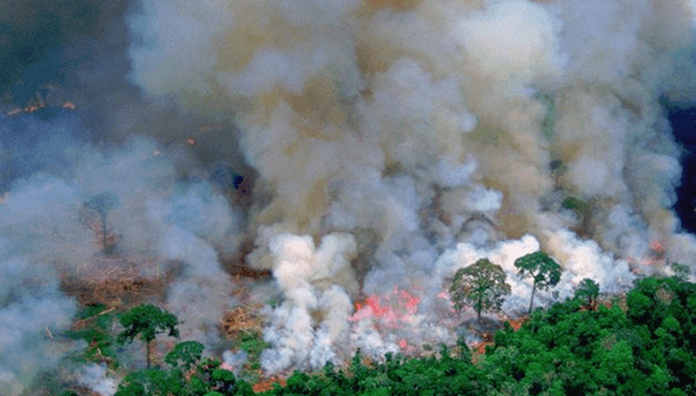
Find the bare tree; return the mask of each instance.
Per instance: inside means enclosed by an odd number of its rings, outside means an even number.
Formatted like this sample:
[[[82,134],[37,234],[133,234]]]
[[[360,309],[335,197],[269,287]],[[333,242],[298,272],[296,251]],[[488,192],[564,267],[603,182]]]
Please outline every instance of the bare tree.
[[[84,207],[95,211],[100,215],[102,228],[102,236],[103,250],[105,254],[110,253],[111,247],[107,247],[107,229],[106,220],[108,212],[118,205],[118,197],[110,192],[106,192],[94,196],[89,200],[83,204]]]

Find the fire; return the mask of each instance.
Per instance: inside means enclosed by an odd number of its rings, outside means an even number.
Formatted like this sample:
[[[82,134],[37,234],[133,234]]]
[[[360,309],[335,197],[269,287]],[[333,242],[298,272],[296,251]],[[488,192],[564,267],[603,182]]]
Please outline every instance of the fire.
[[[22,112],[22,109],[20,108],[16,108],[11,110],[7,113],[8,116],[12,116],[18,114]]]
[[[41,104],[39,105],[33,105],[25,107],[24,110],[26,113],[30,113],[35,112],[41,108],[45,107],[45,105],[41,105]]]
[[[217,123],[219,124],[208,125],[204,125],[199,128],[196,135],[188,137],[185,139],[184,143],[191,146],[196,145],[197,141],[201,139],[201,135],[209,131],[218,130],[224,127],[226,123]]]
[[[652,242],[651,241],[650,248],[655,254],[662,255],[665,253],[665,249],[661,240],[656,240]]]
[[[418,297],[404,290],[400,291],[396,285],[391,292],[382,296],[374,295],[368,296],[363,302],[357,301],[355,303],[356,312],[347,320],[355,322],[367,319],[372,319],[377,321],[376,327],[382,324],[387,328],[400,328],[403,323],[413,323],[414,320],[412,315],[416,314],[421,298]],[[401,340],[405,343],[407,341]]]
[[[650,266],[661,265],[665,264],[666,260],[666,249],[662,240],[653,240],[649,245],[649,251],[643,258],[638,258],[631,256],[626,257],[626,260],[632,273],[636,275],[639,275],[646,271],[651,272],[645,268]]]
[[[220,369],[221,369],[233,372],[235,371],[235,367],[225,362],[223,362],[222,364],[221,362]]]
[[[8,111],[6,114],[9,118],[10,117],[20,114],[24,114],[33,113],[39,110],[48,106],[46,102],[42,98],[38,98],[33,100],[26,106],[22,108],[18,107]],[[69,110],[74,111],[78,108],[74,103],[70,101],[66,101],[59,107]]]

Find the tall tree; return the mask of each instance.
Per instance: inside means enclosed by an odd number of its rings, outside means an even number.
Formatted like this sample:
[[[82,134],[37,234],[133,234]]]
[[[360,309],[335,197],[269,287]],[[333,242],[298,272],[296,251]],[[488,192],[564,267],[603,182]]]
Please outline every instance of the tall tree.
[[[150,351],[150,342],[154,340],[158,334],[163,333],[168,331],[169,336],[179,337],[179,333],[177,328],[178,320],[171,312],[164,311],[153,305],[149,304],[140,304],[121,316],[120,323],[126,329],[119,334],[117,339],[120,344],[130,343],[137,337],[146,342],[147,369],[149,369],[151,364]]]
[[[562,269],[554,260],[545,253],[541,251],[533,252],[517,259],[514,264],[518,271],[518,275],[523,278],[531,276],[533,279],[533,287],[530,302],[529,313],[531,314],[535,292],[537,288],[541,290],[545,290],[556,285],[560,280]]]
[[[459,269],[455,274],[450,290],[455,308],[461,311],[466,304],[472,304],[477,313],[477,320],[480,320],[480,314],[483,309],[489,310],[494,308],[499,311],[505,296],[510,294],[512,288],[505,282],[506,274],[500,266],[492,263],[486,258],[482,258],[472,265]]]
[[[588,278],[584,278],[580,283],[577,290],[575,291],[574,296],[576,298],[583,299],[587,299],[587,306],[592,306],[596,301],[599,295],[599,285],[595,282]]]
[[[82,205],[86,208],[93,210],[99,213],[101,220],[103,240],[103,250],[106,255],[111,251],[107,245],[107,231],[106,220],[108,212],[110,211],[118,205],[118,197],[112,193],[106,192],[94,196]]]

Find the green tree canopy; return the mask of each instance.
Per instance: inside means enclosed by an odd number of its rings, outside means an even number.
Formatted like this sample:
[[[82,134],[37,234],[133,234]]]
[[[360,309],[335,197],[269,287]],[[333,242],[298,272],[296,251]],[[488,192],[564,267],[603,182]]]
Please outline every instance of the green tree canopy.
[[[165,362],[174,367],[175,368],[181,367],[184,371],[188,371],[192,367],[201,359],[204,348],[203,344],[195,341],[186,341],[177,344],[165,357]]]
[[[459,269],[455,274],[450,290],[455,307],[461,312],[466,304],[471,304],[477,312],[477,319],[480,319],[480,314],[483,309],[489,310],[494,309],[499,310],[504,300],[505,296],[510,294],[512,288],[505,282],[506,274],[500,266],[492,263],[486,258],[482,258],[472,265]]]
[[[117,339],[120,344],[130,343],[137,337],[146,342],[147,346],[147,367],[150,368],[150,356],[149,349],[150,342],[154,340],[158,334],[168,332],[169,336],[178,337],[179,333],[177,328],[178,320],[175,315],[150,304],[140,304],[121,316],[120,323],[126,329],[119,334]]]
[[[599,295],[599,285],[595,282],[588,278],[584,278],[580,283],[577,289],[574,294],[574,297],[578,299],[582,299],[587,301],[587,305],[591,305],[596,302]]]
[[[533,253],[528,254],[517,259],[514,264],[518,269],[518,275],[524,278],[531,276],[533,279],[533,286],[530,304],[529,313],[531,314],[534,296],[536,289],[545,290],[556,285],[560,280],[562,269],[552,258],[542,251],[538,251]]]

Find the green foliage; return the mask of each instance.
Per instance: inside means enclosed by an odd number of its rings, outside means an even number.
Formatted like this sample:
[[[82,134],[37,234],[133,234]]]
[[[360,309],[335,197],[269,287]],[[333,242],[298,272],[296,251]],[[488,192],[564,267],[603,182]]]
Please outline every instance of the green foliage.
[[[169,336],[178,337],[179,333],[177,328],[178,322],[176,316],[153,305],[149,304],[142,304],[133,308],[129,311],[121,316],[120,321],[121,325],[125,328],[118,336],[117,341],[121,344],[129,343],[138,337],[147,343],[147,366],[150,367],[149,343],[155,339],[158,334],[168,332]]]
[[[487,310],[494,309],[499,310],[504,300],[505,296],[510,294],[512,288],[505,282],[506,274],[500,266],[491,263],[488,259],[484,258],[479,260],[474,264],[464,268],[459,269],[455,275],[450,290],[455,307],[461,312],[466,304],[471,304],[477,312],[477,316],[480,320],[480,315],[482,308]]]
[[[210,378],[213,385],[216,389],[228,393],[233,391],[236,383],[236,379],[233,373],[230,371],[222,369],[216,369],[211,372]]]
[[[646,278],[639,281],[628,296],[628,312],[624,313],[618,305],[607,308],[601,305],[597,311],[579,311],[579,300],[567,300],[563,303],[556,304],[546,311],[537,310],[518,332],[508,328],[497,333],[495,337],[496,344],[487,355],[483,367],[498,374],[487,374],[496,389],[509,389],[510,377],[524,386],[524,390],[530,394],[637,394],[646,395],[691,394],[696,390],[693,385],[696,374],[696,362],[692,345],[693,335],[686,329],[693,326],[696,306],[689,307],[689,297],[694,295],[694,285],[669,278]]]
[[[263,335],[259,332],[242,332],[237,340],[236,347],[245,351],[251,356],[259,356],[263,350],[269,347],[269,344],[263,340]]]
[[[696,377],[696,357],[693,352],[696,347],[696,285],[683,281],[676,277],[662,278],[649,277],[638,280],[627,296],[628,311],[627,316],[634,326],[642,328],[646,338],[650,339],[640,351],[643,367],[652,363],[671,374],[670,386],[675,386],[687,393],[696,393],[696,388],[693,384]]]
[[[111,331],[114,316],[106,306],[102,304],[89,304],[78,314],[79,322],[83,327],[79,330],[66,333],[69,338],[76,339],[84,339],[88,345],[85,349],[83,356],[88,361],[98,363],[106,363],[110,368],[114,369],[118,367],[116,352],[114,348],[115,344],[115,340]]]
[[[531,315],[533,304],[534,294],[537,288],[541,290],[545,290],[550,287],[555,286],[560,280],[562,269],[556,262],[545,253],[541,251],[533,252],[517,259],[514,264],[518,269],[518,275],[524,278],[530,276],[534,279],[529,311]]]
[[[599,295],[599,285],[591,279],[585,278],[580,283],[577,289],[574,294],[574,298],[578,299],[582,299],[586,301],[587,305],[591,305],[596,302]]]
[[[197,363],[201,358],[204,347],[201,343],[194,341],[184,341],[186,342],[179,343],[166,355],[165,360],[166,363],[176,368],[180,367],[185,371],[187,371]]]
[[[177,317],[168,312],[164,311],[153,305],[149,304],[142,304],[133,308],[129,311],[121,316],[120,321],[121,325],[126,329],[118,335],[118,343],[123,343],[132,342],[137,336],[147,342],[154,340],[158,334],[168,331],[170,336],[178,337],[179,333],[176,327],[178,323]]]
[[[574,197],[567,197],[562,203],[562,207],[573,211],[580,216],[584,216],[589,207],[588,203],[578,198]]]
[[[268,304],[271,308],[275,308],[278,307],[282,303],[283,299],[282,295],[278,295],[273,297],[267,301],[267,306]]]
[[[220,368],[221,362],[218,360],[206,359],[201,360],[202,345],[193,341],[187,341],[176,345],[167,357],[167,367],[141,370],[130,373],[121,383],[115,396],[210,396],[215,395],[234,396],[250,396],[254,395],[251,385],[242,380],[238,380],[232,372]]]
[[[464,359],[459,356],[452,357],[448,347],[442,346],[438,357],[408,359],[401,355],[386,354],[383,362],[373,362],[368,366],[363,361],[363,357],[360,351],[356,352],[347,368],[337,371],[332,363],[327,363],[322,372],[312,375],[296,371],[288,379],[285,387],[276,386],[272,393],[274,395],[325,395],[329,396],[376,395],[449,395],[486,394],[484,385],[476,380],[478,369],[472,365],[470,359]]]
[[[183,387],[182,378],[176,373],[156,368],[154,369],[139,370],[131,373],[123,380],[114,396],[158,396],[183,395]]]
[[[690,274],[690,269],[688,266],[680,264],[681,263],[673,262],[670,267],[671,269],[674,273],[674,277],[682,281],[687,281]]]
[[[258,379],[258,371],[261,367],[260,358],[263,351],[271,345],[263,340],[263,335],[257,331],[247,331],[245,332],[241,332],[235,341],[234,348],[246,351],[248,355],[241,374],[242,377],[250,381],[254,381]]]

